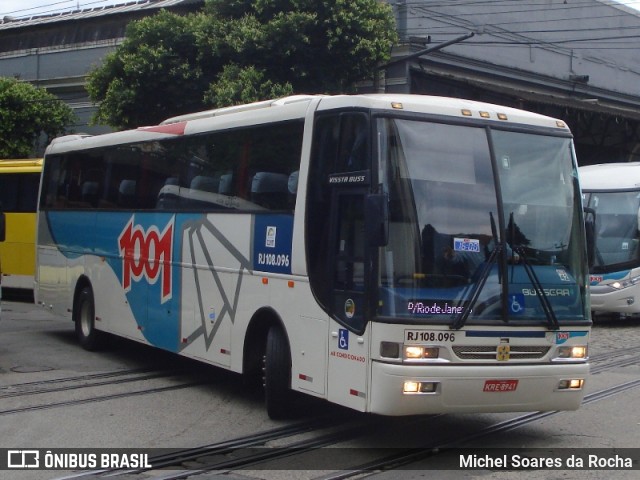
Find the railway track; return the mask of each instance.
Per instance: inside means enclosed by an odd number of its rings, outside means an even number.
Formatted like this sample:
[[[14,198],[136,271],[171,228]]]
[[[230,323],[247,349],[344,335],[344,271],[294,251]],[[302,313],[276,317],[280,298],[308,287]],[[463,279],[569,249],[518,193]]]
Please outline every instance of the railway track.
[[[0,387],[0,399],[4,398],[43,394],[109,385],[113,385],[155,378],[162,378],[177,373],[177,371],[155,371],[149,368],[140,368],[138,369],[120,370],[108,372],[67,377],[6,385]]]
[[[143,368],[137,369],[123,370],[93,374],[52,379],[8,385],[0,387],[0,399],[19,399],[36,398],[36,401],[13,407],[0,409],[0,416],[10,415],[42,410],[52,409],[125,398],[187,388],[204,384],[205,380],[191,374],[187,374],[182,370],[168,370],[154,371],[150,369]],[[65,399],[58,401],[51,401],[37,402],[38,398],[45,398],[53,394],[82,390],[101,389],[105,387],[121,386],[132,383],[143,385],[133,389],[117,393],[108,394],[102,393],[93,393],[81,398]],[[165,384],[158,386],[145,386],[148,382],[161,379],[168,380],[175,379],[169,386]]]
[[[418,428],[417,423],[425,428],[447,416],[433,415],[428,417],[383,419],[354,413],[356,420],[351,420],[349,416],[333,419],[328,417],[267,431],[261,433],[191,449],[177,451],[151,458],[152,472],[147,469],[127,470],[110,470],[81,472],[59,479],[109,477],[146,473],[153,479],[172,480],[193,477],[212,471],[221,472],[272,468],[277,469],[280,464],[284,469],[297,465],[324,470],[338,470],[316,477],[323,480],[336,480],[357,477],[370,473],[400,468],[415,462],[424,460],[452,448],[459,448],[474,442],[533,424],[543,419],[558,415],[563,412],[532,412],[497,422],[469,432],[463,432],[443,441],[426,442],[418,448],[405,448],[391,449],[354,447],[351,452],[370,458],[359,463],[348,464],[346,459],[337,460],[336,455],[327,455],[327,447],[342,445],[349,449],[354,440],[365,438],[384,429],[392,422],[397,429],[403,425]],[[640,363],[640,345],[592,356],[592,374],[596,375],[617,368]],[[586,395],[582,405],[610,398],[640,387],[640,379],[610,386]]]

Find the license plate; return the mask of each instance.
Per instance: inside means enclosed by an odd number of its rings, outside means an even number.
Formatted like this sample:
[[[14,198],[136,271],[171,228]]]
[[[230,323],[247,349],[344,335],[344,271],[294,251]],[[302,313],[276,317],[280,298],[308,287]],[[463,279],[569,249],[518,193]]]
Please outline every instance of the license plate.
[[[454,343],[455,341],[456,333],[448,331],[438,331],[416,330],[405,330],[405,343],[409,344],[422,343]]]
[[[519,382],[516,378],[511,380],[485,380],[483,391],[486,392],[494,392],[498,393],[515,391]]]

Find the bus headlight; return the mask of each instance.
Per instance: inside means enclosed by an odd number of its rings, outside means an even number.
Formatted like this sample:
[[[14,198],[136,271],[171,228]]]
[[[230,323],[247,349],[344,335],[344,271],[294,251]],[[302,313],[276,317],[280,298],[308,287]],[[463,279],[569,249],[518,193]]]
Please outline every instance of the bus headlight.
[[[581,345],[575,346],[564,346],[558,347],[557,352],[556,358],[563,359],[587,359],[587,346]]]
[[[621,281],[616,281],[610,284],[611,287],[617,290],[619,290],[627,288],[637,284],[640,282],[640,276],[636,276],[627,280]]]
[[[582,390],[584,383],[584,379],[566,379],[560,381],[558,385],[558,390]]]
[[[438,358],[439,354],[439,347],[430,347],[411,345],[407,345],[409,346],[404,346],[404,359],[408,360],[423,359],[431,359]]]
[[[397,359],[411,363],[417,362],[421,360],[438,360],[440,355],[440,348],[432,346],[410,345],[404,345],[400,343],[383,341],[380,344],[380,356],[384,358]]]

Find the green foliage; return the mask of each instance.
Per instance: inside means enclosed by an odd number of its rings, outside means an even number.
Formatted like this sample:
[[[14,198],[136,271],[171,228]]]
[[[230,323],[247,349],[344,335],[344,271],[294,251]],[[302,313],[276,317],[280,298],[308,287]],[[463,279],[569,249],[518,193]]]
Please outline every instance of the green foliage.
[[[43,134],[47,137],[47,142],[64,131],[75,119],[73,112],[65,103],[45,90],[12,78],[0,77],[0,158],[27,158],[35,154],[35,146],[39,137]]]
[[[223,71],[205,94],[205,102],[214,107],[222,107],[232,105],[249,103],[262,99],[277,98],[293,94],[293,89],[290,83],[278,84],[266,79],[266,74],[252,66],[243,68],[233,64],[226,65]]]
[[[96,121],[105,123],[117,128],[124,128],[156,123],[162,118],[191,111],[202,107],[202,93],[208,86],[198,61],[198,52],[194,16],[180,16],[162,11],[156,15],[131,23],[128,27],[125,40],[117,50],[106,56],[102,65],[91,72],[88,79],[87,88],[92,99],[100,101]]]
[[[397,41],[395,24],[390,5],[374,0],[210,0],[207,4],[207,11],[217,18],[225,18],[245,42],[237,52],[243,63],[265,69],[272,80],[277,82],[290,81],[296,92],[313,93],[343,93],[351,91],[357,81],[373,78],[375,68],[389,59],[391,46]]]
[[[165,11],[132,24],[122,45],[106,58],[104,63],[91,72],[87,86],[92,99],[100,104],[96,120],[121,129],[156,123],[167,117],[209,107],[251,102],[293,93],[346,93],[352,91],[356,82],[373,78],[376,67],[388,60],[392,44],[397,41],[394,20],[390,6],[377,0],[208,0],[203,11],[195,14],[180,16]]]

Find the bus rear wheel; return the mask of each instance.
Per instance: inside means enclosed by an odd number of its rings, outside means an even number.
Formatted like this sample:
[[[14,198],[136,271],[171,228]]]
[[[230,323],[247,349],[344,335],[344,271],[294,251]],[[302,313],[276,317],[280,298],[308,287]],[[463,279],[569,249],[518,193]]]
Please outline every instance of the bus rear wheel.
[[[291,416],[292,399],[291,382],[291,358],[290,349],[283,329],[279,326],[273,326],[268,330],[264,360],[264,380],[265,400],[267,412],[271,419],[282,419]]]
[[[102,337],[101,332],[97,331],[95,327],[95,306],[93,293],[91,287],[84,287],[80,292],[76,299],[73,311],[73,315],[75,326],[75,331],[78,341],[83,348],[89,351],[94,351],[100,348]]]

